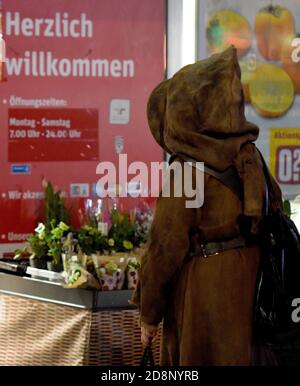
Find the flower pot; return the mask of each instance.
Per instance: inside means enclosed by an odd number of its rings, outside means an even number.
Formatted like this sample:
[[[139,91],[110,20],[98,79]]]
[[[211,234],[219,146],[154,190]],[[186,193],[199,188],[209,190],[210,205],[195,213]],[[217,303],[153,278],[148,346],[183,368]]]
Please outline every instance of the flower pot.
[[[63,267],[61,263],[57,264],[52,261],[48,261],[47,264],[47,269],[50,271],[57,272],[61,272],[63,271]]]
[[[29,259],[29,265],[34,268],[41,269],[45,269],[47,268],[46,264],[46,260],[42,258],[37,258],[33,259]]]

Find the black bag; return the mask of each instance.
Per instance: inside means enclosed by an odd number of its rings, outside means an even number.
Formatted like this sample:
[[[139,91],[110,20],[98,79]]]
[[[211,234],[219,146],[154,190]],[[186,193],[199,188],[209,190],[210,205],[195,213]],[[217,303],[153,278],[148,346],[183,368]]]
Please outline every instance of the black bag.
[[[271,180],[268,169],[262,156],[264,167],[264,172],[266,180],[266,214],[262,224],[261,263],[258,279],[254,312],[254,336],[262,342],[271,344],[282,343],[288,343],[300,336],[300,324],[292,320],[292,314],[296,307],[292,303],[294,299],[300,298],[300,235],[293,221],[280,209],[272,210],[269,202],[275,194],[272,188]]]
[[[261,245],[262,257],[256,290],[256,294],[254,312],[254,333],[255,339],[263,343],[288,343],[297,337],[300,337],[300,324],[295,323],[292,319],[292,313],[295,308],[292,304],[293,300],[300,297],[300,235],[293,221],[280,210],[272,211],[269,202],[275,200],[275,195],[268,168],[261,154],[260,154],[263,164],[264,173],[266,181],[266,201],[265,205],[266,211],[262,226]],[[236,172],[229,169],[230,173],[218,173],[209,168],[205,167],[204,171],[213,176],[228,187],[241,198],[241,191],[240,182]],[[194,163],[196,161],[182,154],[174,154],[170,160],[170,164],[177,155],[186,161]]]
[[[142,358],[140,365],[140,366],[145,367],[149,364],[152,368],[155,364],[152,351],[151,344],[150,345],[145,347],[144,350]]]

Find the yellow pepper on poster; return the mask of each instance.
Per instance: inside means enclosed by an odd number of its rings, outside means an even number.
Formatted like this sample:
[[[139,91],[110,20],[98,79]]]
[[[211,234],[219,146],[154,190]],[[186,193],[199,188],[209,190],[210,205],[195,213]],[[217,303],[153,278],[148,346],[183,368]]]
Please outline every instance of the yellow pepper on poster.
[[[291,185],[300,184],[300,128],[270,128],[270,170],[280,184],[286,184]]]

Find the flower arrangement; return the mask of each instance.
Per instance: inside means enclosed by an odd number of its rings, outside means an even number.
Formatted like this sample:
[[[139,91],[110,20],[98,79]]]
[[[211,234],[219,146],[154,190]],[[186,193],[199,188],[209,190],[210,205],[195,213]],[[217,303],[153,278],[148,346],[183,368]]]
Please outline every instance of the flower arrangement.
[[[127,264],[127,258],[117,256],[113,256],[108,260],[102,257],[98,258],[95,255],[94,258],[97,276],[101,285],[101,289],[105,291],[106,290],[111,290],[122,289],[124,285],[125,279],[125,272]]]
[[[46,239],[44,233],[45,226],[43,224],[39,224],[37,228],[35,230],[35,234],[33,235],[28,239],[31,249],[29,250],[31,259],[41,259],[46,257],[48,253],[48,247]]]
[[[51,229],[47,229],[43,223],[39,223],[35,229],[35,233],[27,239],[29,245],[22,249],[15,252],[15,259],[20,259],[23,255],[28,254],[30,260],[43,260],[46,264],[46,261],[51,262],[58,266],[61,264],[62,246],[62,240],[66,232],[69,231],[70,227],[62,221],[56,226],[55,224],[55,220],[51,220],[50,225]]]
[[[80,280],[82,287],[92,280],[92,276],[102,285],[103,289],[121,289],[126,279],[129,287],[134,289],[140,264],[137,258],[146,240],[152,219],[152,213],[149,207],[145,210],[137,209],[129,213],[119,211],[115,205],[110,212],[97,207],[97,216],[90,216],[93,221],[89,221],[88,217],[84,220],[87,222],[78,229],[73,229],[70,220],[70,210],[66,208],[63,196],[60,191],[55,191],[50,182],[43,181],[45,193],[45,222],[39,222],[32,235],[28,239],[28,246],[21,250],[16,250],[15,259],[26,256],[32,261],[42,261],[63,267],[70,288],[76,288]],[[92,214],[94,209],[89,201],[88,206]],[[79,281],[79,271],[81,272]],[[92,288],[96,288],[95,283]]]
[[[80,228],[76,233],[75,231],[75,236],[78,241],[78,247],[84,254],[90,255],[97,252],[102,253],[108,249],[108,245],[109,241],[97,228],[89,225],[85,225]]]
[[[153,220],[153,214],[151,209],[149,208],[144,209],[146,210],[136,209],[134,211],[134,215],[133,213],[134,218],[135,236],[135,243],[138,247],[139,246],[143,245],[146,241],[148,237],[148,232],[149,234],[151,224]]]
[[[120,270],[118,266],[114,261],[110,260],[102,267],[98,270],[98,276],[101,284],[102,290],[113,290],[117,288],[118,277],[120,276]]]
[[[108,248],[110,252],[129,252],[134,248],[135,244],[135,228],[133,223],[130,219],[129,213],[120,213],[117,209],[113,209],[111,213],[111,227],[108,233]]]
[[[127,265],[128,268],[132,268],[137,270],[140,269],[141,264],[140,263],[137,259],[138,258],[132,257],[134,258],[130,258]]]
[[[139,274],[139,270],[141,265],[137,258],[135,257],[131,258],[130,258],[127,265],[127,275],[128,289],[135,289],[137,285],[138,281]]]
[[[62,261],[61,256],[62,258],[62,249],[63,241],[62,243],[63,238],[70,229],[68,225],[61,221],[56,227],[55,223],[55,219],[50,222],[51,226],[51,230],[45,232],[45,236],[49,250],[48,251],[48,256],[52,257],[53,264],[58,266],[61,265]]]
[[[31,261],[37,260],[44,261],[46,266],[46,261],[52,261],[55,265],[59,265],[61,261],[62,244],[61,240],[63,236],[70,228],[67,224],[70,223],[70,210],[66,207],[64,199],[62,194],[59,190],[55,191],[50,181],[43,180],[42,185],[44,189],[45,199],[45,224],[40,222],[35,229],[35,233],[27,239],[29,246],[15,252],[15,259],[18,259],[28,254]]]

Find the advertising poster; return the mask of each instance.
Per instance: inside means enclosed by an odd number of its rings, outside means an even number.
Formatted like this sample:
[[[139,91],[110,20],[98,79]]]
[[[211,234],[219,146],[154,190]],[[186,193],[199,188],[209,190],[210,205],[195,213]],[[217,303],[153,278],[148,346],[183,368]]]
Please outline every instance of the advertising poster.
[[[271,128],[270,133],[270,170],[280,184],[289,185],[296,185],[300,184],[300,129],[280,128]]]
[[[260,135],[257,144],[281,186],[285,198],[291,199],[300,194],[300,183],[298,167],[298,153],[300,149],[299,135],[300,131],[300,38],[300,2],[296,0],[280,0],[276,1],[264,0],[209,0],[200,2],[199,45],[199,58],[204,58],[214,53],[224,50],[230,43],[237,47],[242,75],[242,81],[246,104],[245,111],[247,119],[258,125],[260,129]]]
[[[128,162],[141,161],[147,164],[153,161],[162,161],[163,153],[150,134],[146,118],[146,105],[149,94],[156,84],[163,80],[165,73],[165,0],[159,0],[85,0],[1,0],[0,5],[0,31],[5,42],[5,60],[0,63],[0,240],[1,251],[9,249],[9,245],[23,242],[33,230],[42,212],[43,191],[42,182],[48,180],[65,195],[77,217],[81,214],[87,199],[97,199],[95,187],[97,180],[96,167],[100,161],[108,161],[118,166],[118,154],[127,153]]]

